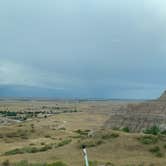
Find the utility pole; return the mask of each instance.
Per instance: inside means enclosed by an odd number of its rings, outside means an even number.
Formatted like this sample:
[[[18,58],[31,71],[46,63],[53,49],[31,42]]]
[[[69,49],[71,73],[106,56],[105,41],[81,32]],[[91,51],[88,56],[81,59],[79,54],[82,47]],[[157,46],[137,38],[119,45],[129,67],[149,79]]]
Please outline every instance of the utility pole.
[[[85,164],[85,166],[89,166],[88,158],[87,154],[86,147],[85,145],[82,145],[83,152]]]

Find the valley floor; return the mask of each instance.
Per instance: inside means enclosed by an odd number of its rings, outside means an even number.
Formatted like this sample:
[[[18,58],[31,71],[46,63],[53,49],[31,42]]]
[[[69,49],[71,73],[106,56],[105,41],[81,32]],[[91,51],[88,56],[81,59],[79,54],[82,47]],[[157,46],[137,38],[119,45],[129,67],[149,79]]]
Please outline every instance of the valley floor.
[[[103,129],[103,125],[113,111],[126,103],[108,102],[99,102],[64,103],[65,106],[69,105],[77,108],[76,112],[64,112],[46,117],[36,118],[29,119],[23,122],[0,127],[0,162],[7,160],[14,163],[22,160],[26,160],[31,163],[51,163],[57,161],[62,161],[69,166],[83,166],[83,155],[80,146],[83,144],[87,144],[87,148],[89,160],[93,162],[96,161],[100,164],[112,163],[116,166],[166,166],[166,136],[153,136],[149,139],[156,140],[147,144],[140,140],[145,139],[144,134],[139,134],[127,133],[119,131],[114,131],[107,129]],[[15,104],[15,108],[19,108],[22,104],[19,103]],[[55,103],[53,102],[47,102],[47,105],[54,105]],[[9,103],[5,103],[5,107],[12,107]],[[157,146],[160,150],[157,152],[153,151]],[[30,105],[38,105],[39,103],[34,102]],[[63,102],[56,104],[63,105]],[[22,103],[25,107],[26,102]],[[41,106],[42,102],[40,102]]]

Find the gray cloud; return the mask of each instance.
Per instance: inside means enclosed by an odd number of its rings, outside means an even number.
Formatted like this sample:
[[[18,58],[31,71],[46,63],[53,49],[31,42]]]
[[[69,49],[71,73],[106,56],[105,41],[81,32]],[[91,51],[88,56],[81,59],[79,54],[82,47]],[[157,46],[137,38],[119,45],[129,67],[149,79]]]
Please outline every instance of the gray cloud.
[[[37,86],[45,88],[50,88],[63,91],[64,98],[66,90],[69,95],[79,97],[97,97],[152,98],[157,96],[165,87],[166,79],[163,77],[166,69],[166,59],[165,55],[166,51],[166,26],[166,13],[164,9],[165,2],[161,0],[156,1],[154,0],[125,0],[103,0],[94,0],[90,1],[86,0],[60,0],[47,0],[49,1],[39,0],[34,1],[16,0],[17,1],[8,0],[0,3],[0,18],[1,22],[0,33],[0,85],[16,85]]]

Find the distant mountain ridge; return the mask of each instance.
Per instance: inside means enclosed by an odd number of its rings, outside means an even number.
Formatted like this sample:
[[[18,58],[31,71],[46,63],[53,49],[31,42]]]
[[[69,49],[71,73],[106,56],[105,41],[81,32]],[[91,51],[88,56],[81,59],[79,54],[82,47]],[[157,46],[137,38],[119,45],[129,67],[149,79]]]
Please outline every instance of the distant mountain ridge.
[[[102,101],[110,100],[115,101],[126,101],[124,102],[133,101],[144,101],[147,99],[138,99],[122,98],[104,97],[103,97],[98,94],[92,93],[87,90],[86,89],[86,93],[84,89],[77,89],[73,87],[74,88],[68,89],[56,89],[56,85],[55,88],[51,88],[35,86],[17,85],[14,84],[10,85],[4,85],[0,84],[0,98],[21,98],[28,99],[33,98],[33,99],[37,98],[42,99],[66,99],[77,100]]]
[[[62,97],[68,94],[65,94],[63,90],[52,89],[50,88],[45,88],[34,86],[17,85],[0,85],[0,97],[17,97],[15,98],[20,97],[55,97],[57,96]]]

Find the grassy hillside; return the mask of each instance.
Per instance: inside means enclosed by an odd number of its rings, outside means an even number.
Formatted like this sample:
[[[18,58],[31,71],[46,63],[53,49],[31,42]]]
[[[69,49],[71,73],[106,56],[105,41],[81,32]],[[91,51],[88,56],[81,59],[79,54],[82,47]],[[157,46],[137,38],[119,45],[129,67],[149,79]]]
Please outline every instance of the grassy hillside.
[[[96,103],[82,103],[77,106],[78,112],[63,113],[46,117],[40,118],[35,117],[19,123],[0,127],[0,163],[5,164],[9,164],[22,166],[28,166],[30,163],[35,165],[40,164],[44,164],[46,165],[51,164],[56,166],[57,162],[61,162],[59,166],[64,166],[61,164],[66,164],[69,166],[84,166],[82,151],[80,147],[84,144],[87,145],[88,156],[92,166],[108,165],[121,166],[166,166],[166,135],[135,134],[124,131],[118,131],[107,129],[103,129],[102,127],[106,120],[110,117],[108,116],[117,105],[109,103],[101,103],[96,106]],[[102,107],[104,108],[102,112]]]

